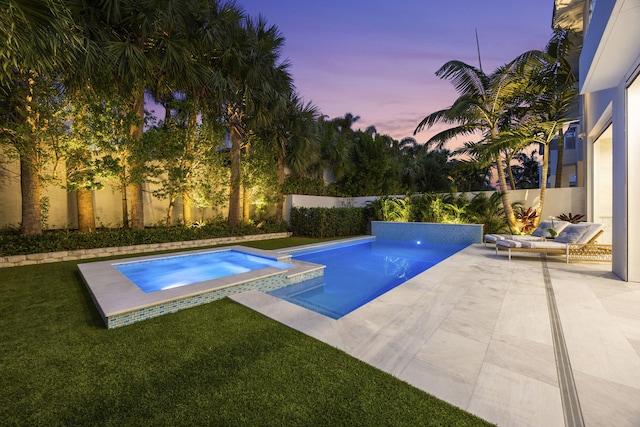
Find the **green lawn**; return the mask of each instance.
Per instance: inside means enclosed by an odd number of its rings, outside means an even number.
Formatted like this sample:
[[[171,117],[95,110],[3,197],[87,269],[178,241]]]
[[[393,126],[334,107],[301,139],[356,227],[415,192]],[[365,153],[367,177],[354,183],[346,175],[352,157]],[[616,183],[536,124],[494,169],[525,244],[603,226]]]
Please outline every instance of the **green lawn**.
[[[0,269],[0,425],[37,425],[104,425],[108,426],[143,425],[283,425],[367,425],[441,425],[445,426],[488,425],[483,421],[439,400],[334,348],[280,324],[227,299],[116,329],[106,329],[77,271],[77,262]],[[318,240],[290,238],[251,243],[247,245],[267,249],[313,242]]]

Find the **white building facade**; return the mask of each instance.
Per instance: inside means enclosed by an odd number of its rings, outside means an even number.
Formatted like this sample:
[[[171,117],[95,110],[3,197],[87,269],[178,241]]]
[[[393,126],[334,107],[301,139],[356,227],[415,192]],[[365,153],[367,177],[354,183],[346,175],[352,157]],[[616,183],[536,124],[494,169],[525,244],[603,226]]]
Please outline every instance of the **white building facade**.
[[[582,101],[582,136],[585,148],[585,163],[587,215],[589,221],[611,224],[613,252],[612,271],[624,280],[640,282],[640,77],[640,0],[582,0],[578,1],[556,0],[556,11],[569,3],[583,8],[583,44],[579,62],[580,90]]]

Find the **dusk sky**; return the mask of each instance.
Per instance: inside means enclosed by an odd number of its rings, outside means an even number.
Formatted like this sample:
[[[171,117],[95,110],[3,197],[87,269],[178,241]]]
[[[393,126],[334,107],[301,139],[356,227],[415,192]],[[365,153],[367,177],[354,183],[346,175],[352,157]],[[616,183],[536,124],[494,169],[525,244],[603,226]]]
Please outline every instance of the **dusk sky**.
[[[478,31],[483,71],[489,73],[527,50],[544,48],[552,33],[551,24],[553,9],[553,0],[453,0],[447,1],[403,0],[373,2],[369,0],[328,0],[321,2],[301,0],[237,0],[238,4],[252,16],[263,15],[270,24],[275,24],[286,39],[282,57],[291,61],[291,70],[297,90],[307,102],[312,101],[328,118],[341,117],[348,112],[361,117],[353,128],[362,130],[373,124],[379,133],[389,135],[398,140],[413,135],[413,131],[422,118],[431,113],[451,105],[457,94],[451,83],[435,77],[435,71],[449,60],[459,60],[478,66],[475,30]],[[425,130],[415,135],[418,142],[425,142],[434,132]]]

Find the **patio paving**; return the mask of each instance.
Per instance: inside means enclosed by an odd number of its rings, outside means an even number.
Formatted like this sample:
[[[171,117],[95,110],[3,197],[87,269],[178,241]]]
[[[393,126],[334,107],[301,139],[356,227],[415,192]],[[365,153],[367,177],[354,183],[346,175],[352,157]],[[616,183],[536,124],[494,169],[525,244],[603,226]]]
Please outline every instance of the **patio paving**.
[[[435,396],[501,426],[640,426],[640,284],[623,282],[616,277],[607,263],[565,263],[563,258],[530,254],[514,256],[512,261],[481,245],[473,245],[340,319],[334,320],[260,292],[252,291],[236,295],[233,299],[271,318],[338,348]]]

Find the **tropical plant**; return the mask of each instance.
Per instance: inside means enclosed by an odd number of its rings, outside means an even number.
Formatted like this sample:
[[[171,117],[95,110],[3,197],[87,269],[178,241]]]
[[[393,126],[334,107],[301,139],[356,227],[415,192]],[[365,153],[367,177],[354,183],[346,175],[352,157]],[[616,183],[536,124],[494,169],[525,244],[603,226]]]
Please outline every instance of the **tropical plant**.
[[[486,234],[498,234],[508,232],[508,226],[504,214],[500,194],[494,191],[488,198],[485,193],[479,193],[471,199],[467,208],[467,215],[471,223],[483,224],[483,232]]]
[[[414,134],[439,123],[455,125],[439,132],[426,142],[426,146],[436,145],[439,149],[452,138],[469,136],[480,133],[482,139],[480,143],[473,145],[477,156],[484,162],[491,160],[496,167],[504,210],[510,229],[515,232],[520,229],[512,209],[506,182],[503,153],[505,149],[510,147],[498,139],[500,131],[506,128],[513,105],[517,100],[519,86],[513,75],[512,64],[500,67],[490,75],[485,74],[482,70],[460,61],[449,61],[435,73],[438,77],[451,80],[460,94],[451,107],[433,113],[427,116],[417,125]]]
[[[368,217],[378,221],[406,222],[409,220],[410,208],[412,202],[410,197],[401,198],[385,196],[384,197],[380,197],[366,203],[365,208]]]
[[[536,227],[539,221],[537,210],[530,207],[525,210],[523,207],[519,207],[516,211],[516,217],[521,224],[522,224],[521,231],[526,234],[530,234]]]
[[[586,215],[580,214],[575,214],[575,215],[571,213],[565,214],[564,213],[559,215],[558,214],[557,219],[560,220],[570,222],[570,223],[575,224],[583,221],[585,216]]]

